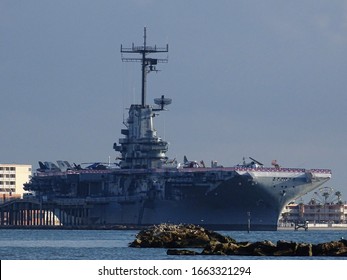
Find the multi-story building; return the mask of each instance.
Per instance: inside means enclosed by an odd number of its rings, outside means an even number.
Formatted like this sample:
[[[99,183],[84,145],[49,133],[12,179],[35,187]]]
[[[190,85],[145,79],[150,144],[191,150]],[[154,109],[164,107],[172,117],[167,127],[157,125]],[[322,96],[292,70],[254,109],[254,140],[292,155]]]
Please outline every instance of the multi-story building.
[[[23,164],[0,164],[0,199],[2,200],[11,197],[22,197],[24,192],[25,192],[23,188],[23,184],[29,181],[32,174],[32,166]]]
[[[322,224],[343,224],[347,222],[347,204],[340,203],[332,204],[318,204],[312,203],[306,204],[301,203],[297,204],[293,204],[287,205],[282,213],[281,222],[288,222],[292,223],[298,221],[306,221],[313,224],[317,223]]]
[[[298,203],[292,202],[283,209],[279,222],[280,225],[287,226],[293,224],[303,223],[304,222],[312,225],[329,226],[335,225],[346,226],[347,222],[347,203],[342,201],[342,195],[340,191],[334,191],[334,189],[330,187],[322,187],[312,194],[314,195],[309,202],[305,203],[302,201]]]

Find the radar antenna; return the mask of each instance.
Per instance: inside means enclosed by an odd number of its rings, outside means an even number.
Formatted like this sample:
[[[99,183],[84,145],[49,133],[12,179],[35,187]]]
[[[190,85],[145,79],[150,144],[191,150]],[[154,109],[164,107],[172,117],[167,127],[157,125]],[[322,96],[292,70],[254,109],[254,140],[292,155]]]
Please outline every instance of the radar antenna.
[[[153,71],[158,71],[155,66],[159,63],[167,63],[169,58],[150,58],[145,56],[151,53],[168,53],[168,43],[166,47],[148,46],[146,44],[146,27],[144,27],[144,41],[143,46],[135,46],[133,43],[131,48],[124,48],[121,44],[122,62],[142,62],[142,99],[141,104],[144,108],[146,104],[146,78],[147,74]],[[143,57],[139,58],[127,57],[123,57],[123,53],[135,54],[139,54]]]
[[[162,98],[155,98],[154,101],[155,104],[161,106],[157,109],[153,109],[153,111],[160,111],[164,110],[164,107],[172,103],[172,99],[169,98],[165,98],[163,94],[161,97]]]

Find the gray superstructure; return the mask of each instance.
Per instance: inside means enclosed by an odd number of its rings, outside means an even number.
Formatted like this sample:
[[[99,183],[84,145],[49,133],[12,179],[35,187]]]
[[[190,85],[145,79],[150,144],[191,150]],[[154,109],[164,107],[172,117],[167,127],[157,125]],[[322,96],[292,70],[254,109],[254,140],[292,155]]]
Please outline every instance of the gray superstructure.
[[[314,169],[282,168],[275,162],[272,167],[265,167],[251,157],[252,162],[232,167],[223,167],[214,162],[208,167],[201,163],[186,160],[181,164],[167,157],[168,143],[158,136],[153,124],[153,119],[171,103],[171,99],[162,97],[155,99],[155,105],[146,105],[146,75],[152,71],[156,71],[155,66],[160,62],[167,62],[167,58],[148,58],[149,54],[168,52],[168,45],[164,48],[146,46],[146,30],[145,28],[143,46],[121,47],[122,54],[133,55],[139,54],[142,58],[123,57],[123,61],[140,61],[142,66],[142,103],[131,105],[128,118],[125,123],[126,128],[121,131],[122,137],[113,147],[120,155],[117,169],[103,164],[96,164],[88,168],[73,167],[65,162],[58,163],[61,168],[48,163],[41,163],[38,172],[25,187],[26,190],[34,191],[38,197],[52,203],[56,213],[64,224],[122,225],[134,226],[158,224],[163,222],[178,223],[193,223],[216,229],[229,229],[276,230],[279,216],[283,208],[291,201],[322,185],[331,178],[331,171],[326,169]]]

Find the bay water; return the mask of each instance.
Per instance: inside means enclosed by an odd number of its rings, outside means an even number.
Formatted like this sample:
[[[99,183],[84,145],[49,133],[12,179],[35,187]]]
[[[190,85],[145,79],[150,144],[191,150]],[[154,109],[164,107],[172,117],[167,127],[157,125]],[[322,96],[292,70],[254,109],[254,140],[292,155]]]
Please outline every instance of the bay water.
[[[166,254],[167,249],[163,248],[129,248],[129,243],[133,241],[138,231],[132,230],[64,230],[56,229],[52,230],[38,229],[0,229],[0,259],[3,260],[194,260],[219,259],[223,260],[236,259],[333,259],[330,257],[262,257],[238,256],[174,256]],[[275,243],[280,240],[310,243],[314,244],[338,240],[342,238],[347,239],[347,230],[310,230],[306,231],[302,230],[295,231],[291,229],[265,232],[261,231],[256,231],[248,233],[243,231],[220,231],[221,234],[230,236],[238,241],[248,241],[253,242],[258,241],[269,240]],[[337,259],[347,259],[347,257],[338,257]],[[199,252],[203,249],[193,249]]]

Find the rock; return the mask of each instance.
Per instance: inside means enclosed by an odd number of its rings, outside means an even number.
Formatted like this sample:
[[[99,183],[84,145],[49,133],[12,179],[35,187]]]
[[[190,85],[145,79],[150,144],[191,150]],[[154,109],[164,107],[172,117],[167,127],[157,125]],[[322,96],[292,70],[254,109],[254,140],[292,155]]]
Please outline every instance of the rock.
[[[194,251],[190,250],[183,249],[185,250],[173,249],[168,249],[167,251],[167,255],[196,255],[200,254]]]
[[[277,248],[275,244],[270,241],[265,240],[265,241],[250,243],[245,246],[240,247],[239,252],[244,255],[261,256],[272,256],[274,252],[275,252]]]
[[[139,247],[143,248],[147,247],[174,248],[202,248],[211,242],[215,242],[217,241],[222,243],[229,242],[236,242],[231,238],[227,237],[215,232],[207,230],[202,227],[194,225],[185,225],[159,224],[143,230],[138,233],[135,240],[128,246],[133,247]]]
[[[347,241],[345,240],[340,240],[338,241],[334,241],[313,245],[312,249],[313,255],[318,256],[347,256]]]
[[[211,243],[205,247],[201,254],[204,255],[233,255],[256,256],[268,256],[272,255],[276,250],[276,245],[269,241],[264,241],[251,243],[249,242],[243,242],[237,243],[233,242],[223,243]]]
[[[295,256],[311,256],[313,255],[312,248],[312,244],[303,243],[299,243],[297,247],[296,246]]]
[[[236,255],[239,248],[239,245],[235,244],[237,243],[229,242],[224,243],[218,242],[212,242],[209,244],[207,244],[201,254],[204,255]]]
[[[278,240],[280,241],[277,241],[276,251],[274,253],[275,256],[294,256],[297,248],[297,243],[295,242],[290,242],[282,240]]]

